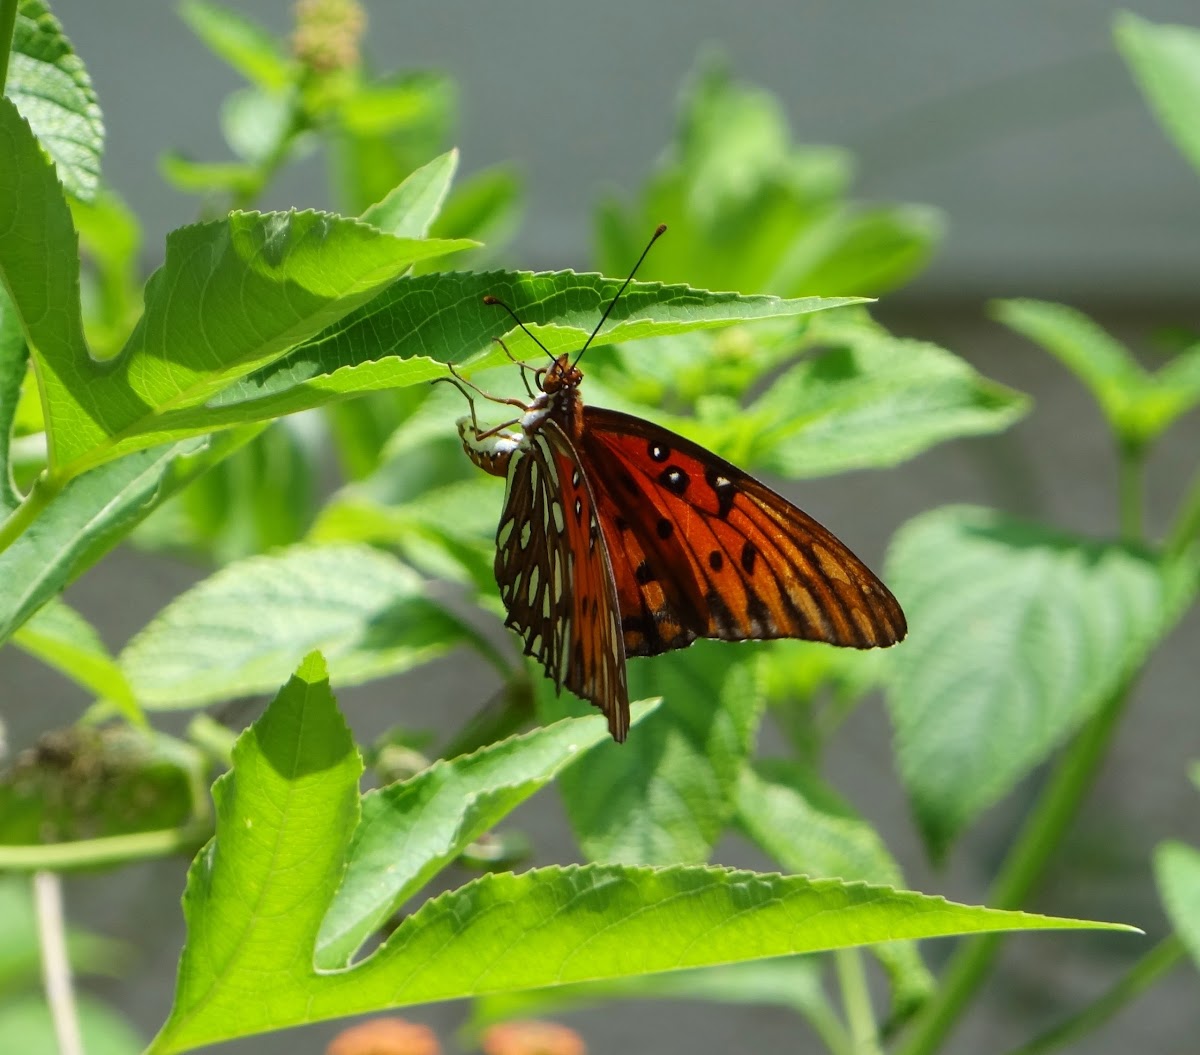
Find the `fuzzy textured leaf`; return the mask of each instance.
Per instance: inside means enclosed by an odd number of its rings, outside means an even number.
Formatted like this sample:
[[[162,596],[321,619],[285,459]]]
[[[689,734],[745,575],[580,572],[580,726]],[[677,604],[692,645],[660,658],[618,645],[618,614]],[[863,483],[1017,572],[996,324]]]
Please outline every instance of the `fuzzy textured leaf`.
[[[946,507],[918,517],[902,528],[894,541],[885,578],[903,604],[909,620],[910,636],[886,666],[889,707],[896,730],[900,768],[930,850],[939,857],[961,830],[1039,763],[1094,711],[1142,661],[1149,650],[1172,625],[1193,589],[1194,573],[1187,566],[1163,566],[1145,552],[1125,545],[1090,541],[1058,533],[979,507]]]
[[[387,554],[365,546],[299,546],[234,562],[177,597],[128,643],[118,659],[138,699],[149,709],[187,708],[266,691],[280,682],[303,654],[317,647],[326,650],[339,684],[354,684],[409,669],[444,654],[462,642],[472,645],[503,668],[503,662],[475,631],[427,596],[423,582],[415,572]]]

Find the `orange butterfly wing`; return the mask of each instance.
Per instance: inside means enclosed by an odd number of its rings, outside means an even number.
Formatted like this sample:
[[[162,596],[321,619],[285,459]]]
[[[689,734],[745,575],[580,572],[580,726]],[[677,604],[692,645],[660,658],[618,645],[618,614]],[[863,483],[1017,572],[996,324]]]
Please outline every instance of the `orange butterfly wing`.
[[[506,624],[522,636],[526,653],[538,659],[551,679],[600,708],[607,717],[612,736],[619,742],[625,740],[629,723],[629,700],[614,578],[597,515],[597,504],[577,453],[566,434],[553,420],[546,420],[528,438],[528,446],[512,454],[505,506],[499,522],[494,570],[508,614]]]
[[[885,585],[835,536],[802,511],[758,481],[695,443],[642,419],[611,410],[585,406],[579,444],[597,495],[599,519],[609,548],[627,656],[646,656],[686,646],[697,637],[731,640],[799,638],[859,648],[885,647],[904,639],[907,627],[901,607]]]

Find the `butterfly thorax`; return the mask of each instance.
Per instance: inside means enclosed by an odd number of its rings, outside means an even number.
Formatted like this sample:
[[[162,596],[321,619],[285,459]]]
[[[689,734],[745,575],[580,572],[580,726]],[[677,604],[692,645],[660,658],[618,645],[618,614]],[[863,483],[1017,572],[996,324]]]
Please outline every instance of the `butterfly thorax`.
[[[492,475],[507,477],[514,453],[527,449],[532,438],[548,419],[552,419],[570,436],[578,436],[583,426],[583,405],[577,389],[584,375],[572,362],[569,355],[563,354],[550,367],[538,372],[538,382],[541,390],[535,398],[523,407],[524,412],[519,419],[496,429],[480,430],[472,416],[461,417],[456,424],[466,454],[477,466]]]

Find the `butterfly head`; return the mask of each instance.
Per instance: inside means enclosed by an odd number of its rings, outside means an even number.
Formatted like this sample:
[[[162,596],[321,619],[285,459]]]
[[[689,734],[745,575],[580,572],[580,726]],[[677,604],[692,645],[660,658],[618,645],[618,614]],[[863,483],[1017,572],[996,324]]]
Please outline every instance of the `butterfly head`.
[[[553,395],[560,392],[576,390],[583,379],[583,372],[573,363],[570,354],[563,354],[555,359],[554,363],[549,367],[538,371],[538,383],[542,391],[548,395]]]

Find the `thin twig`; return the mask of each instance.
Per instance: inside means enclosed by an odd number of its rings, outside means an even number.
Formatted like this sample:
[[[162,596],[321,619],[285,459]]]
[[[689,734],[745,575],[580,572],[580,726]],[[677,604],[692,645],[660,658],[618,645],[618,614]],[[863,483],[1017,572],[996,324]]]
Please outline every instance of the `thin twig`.
[[[59,1055],[85,1055],[75,1001],[67,949],[60,876],[55,872],[41,871],[33,875],[33,893],[42,964],[43,984],[53,1023]]]

